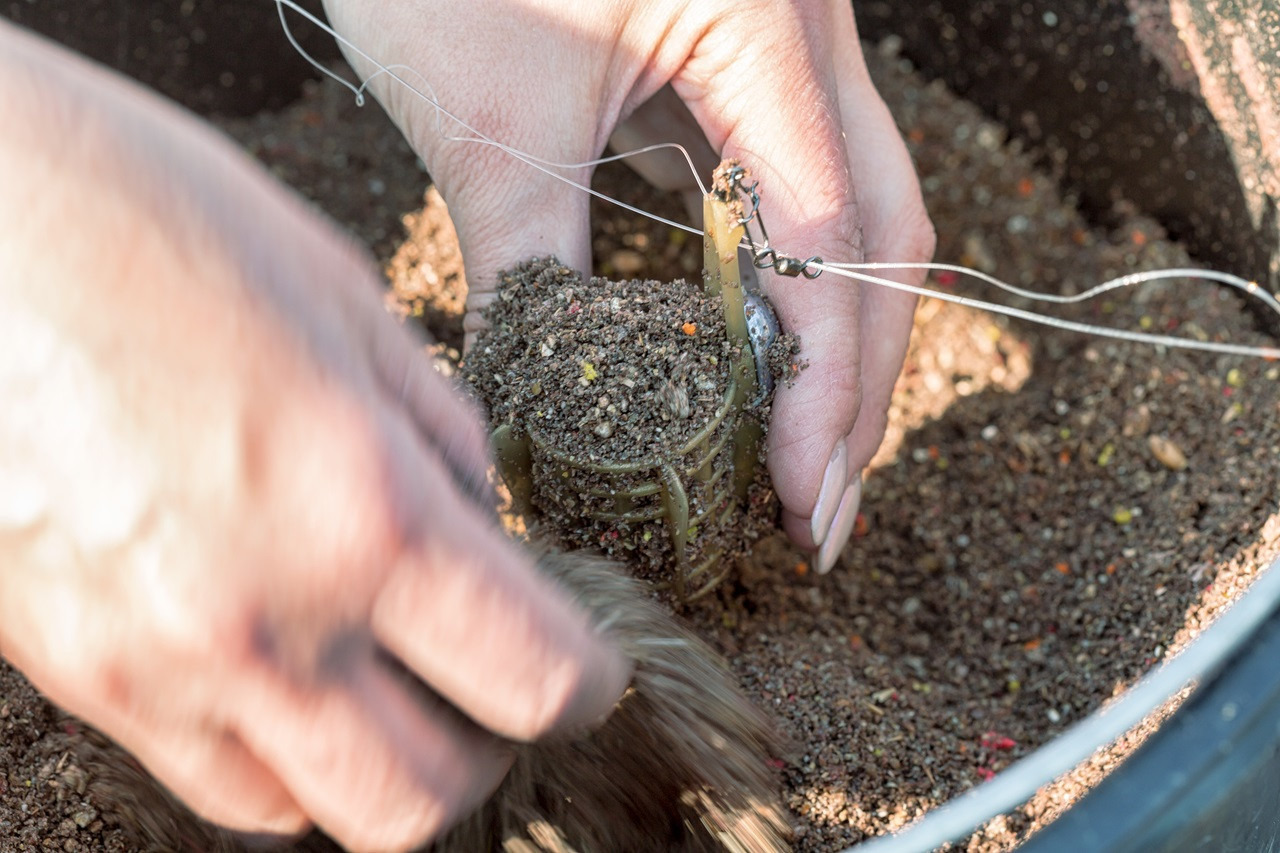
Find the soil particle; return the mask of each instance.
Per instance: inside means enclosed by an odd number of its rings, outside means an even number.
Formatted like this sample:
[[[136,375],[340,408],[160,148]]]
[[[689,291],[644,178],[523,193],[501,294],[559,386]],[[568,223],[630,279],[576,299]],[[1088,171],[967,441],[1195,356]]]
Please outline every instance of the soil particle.
[[[387,292],[387,303],[392,312],[403,319],[412,319],[433,330],[439,342],[460,351],[463,343],[460,319],[464,314],[467,289],[464,269],[455,231],[446,205],[433,185],[426,192],[421,210],[408,213],[401,218],[407,236],[399,244],[386,267],[387,278],[394,284]]]

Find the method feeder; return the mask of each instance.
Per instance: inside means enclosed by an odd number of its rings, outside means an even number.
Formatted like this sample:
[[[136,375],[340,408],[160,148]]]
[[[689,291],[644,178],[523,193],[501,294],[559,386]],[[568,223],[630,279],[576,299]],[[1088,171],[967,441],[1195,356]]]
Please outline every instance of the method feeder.
[[[653,586],[668,591],[678,604],[704,597],[727,577],[733,566],[720,546],[700,547],[693,537],[700,532],[704,542],[716,542],[715,531],[734,526],[756,479],[763,429],[758,410],[773,386],[765,355],[780,331],[776,318],[765,299],[744,289],[738,258],[739,246],[746,238],[756,267],[790,263],[785,274],[809,273],[802,262],[776,256],[768,246],[766,233],[758,243],[747,234],[746,226],[754,218],[760,224],[755,186],[744,187],[745,171],[730,160],[717,169],[712,191],[704,197],[704,293],[722,300],[727,336],[735,350],[721,403],[694,436],[682,445],[638,462],[593,461],[572,449],[557,446],[534,424],[522,430],[505,423],[492,432],[498,471],[510,490],[513,511],[528,516],[549,505],[578,513],[594,521],[633,527],[662,520],[671,544],[670,577],[658,579]],[[752,205],[744,214],[744,199]]]

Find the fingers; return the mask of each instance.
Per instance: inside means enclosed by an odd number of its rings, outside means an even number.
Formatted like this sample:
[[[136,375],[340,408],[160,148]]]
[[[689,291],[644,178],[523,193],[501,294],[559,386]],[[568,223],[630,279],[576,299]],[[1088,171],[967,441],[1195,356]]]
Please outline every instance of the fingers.
[[[239,661],[215,705],[233,735],[181,740],[139,729],[123,741],[160,777],[207,818],[242,831],[289,835],[307,826],[304,814],[351,850],[405,850],[439,833],[486,798],[509,767],[510,751],[473,721],[514,737],[531,737],[559,724],[594,720],[609,710],[629,679],[627,666],[588,629],[584,618],[535,573],[527,557],[505,540],[478,509],[461,498],[437,453],[404,409],[375,401],[377,425],[389,471],[380,478],[403,518],[391,526],[405,529],[400,560],[389,570],[382,564],[390,549],[374,549],[374,563],[342,574],[351,602],[378,576],[372,609],[344,603],[337,607],[342,620],[367,615],[377,636],[356,620],[335,628],[330,603],[315,597],[310,610],[265,611],[292,621],[267,626],[254,619],[252,652]],[[381,645],[456,707],[423,701],[424,691],[407,688],[401,675],[386,669]],[[315,653],[297,655],[298,618],[307,626],[331,626],[320,635],[301,630],[322,643]],[[462,596],[450,579],[456,573],[466,577]],[[340,481],[333,490],[357,496]]]
[[[752,52],[739,51],[740,62],[753,63],[748,76],[714,39],[707,39],[677,85],[715,146],[721,133],[725,156],[738,156],[759,178],[772,243],[782,254],[842,261],[880,260],[917,261],[932,257],[933,239],[912,166],[894,123],[866,73],[850,6],[837,0],[816,0],[776,12],[794,20],[777,21]],[[802,546],[818,548],[817,570],[829,571],[852,529],[861,499],[861,473],[882,439],[889,398],[905,352],[915,302],[912,297],[827,273],[816,281],[762,276],[785,327],[799,335],[808,366],[791,386],[779,388],[769,440],[770,470],[782,505],[784,529]],[[725,65],[718,77],[698,80],[698,70]],[[735,90],[736,79],[751,79],[750,95]],[[760,63],[759,56],[787,56],[788,62]],[[898,280],[918,282],[923,276],[913,273]]]
[[[421,442],[437,454],[444,463],[459,491],[481,507],[493,510],[497,502],[488,481],[489,446],[481,415],[473,401],[461,394],[435,370],[419,342],[409,331],[392,321],[380,305],[371,309],[377,313],[369,341],[385,402],[394,410],[402,410],[409,416]]]
[[[872,285],[865,292],[860,321],[861,335],[863,340],[861,377],[862,395],[860,414],[848,443],[849,470],[860,472],[866,467],[880,446],[886,428],[891,395],[904,360],[911,333],[916,301],[914,295]],[[896,259],[927,260],[932,256],[913,252],[911,245],[901,245],[897,253],[883,255]],[[900,280],[909,278],[891,274],[887,276]]]
[[[501,536],[484,511],[494,502],[476,497],[486,493],[487,442],[472,406],[457,395],[398,328],[388,328],[378,338],[378,359],[393,411],[405,407],[415,431],[408,436],[395,418],[387,428],[396,436],[397,459],[412,460],[401,468],[406,505],[431,508],[408,524],[422,529],[415,537],[418,546],[391,575],[374,608],[374,629],[382,643],[434,688],[484,726],[513,738],[530,739],[554,727],[594,721],[606,714],[629,681],[630,668],[588,628],[583,616],[534,571],[532,561]],[[473,499],[473,506],[455,500],[437,458],[452,475],[452,484]]]
[[[464,183],[435,171],[455,224],[467,272],[468,292],[464,322],[465,344],[468,349],[485,326],[480,313],[495,299],[499,272],[529,258],[553,255],[566,265],[589,277],[591,270],[589,230],[589,194],[535,170],[500,151],[497,157],[476,157],[490,165],[486,173]],[[588,169],[567,170],[578,183],[587,184],[591,176]],[[445,188],[457,182],[457,192],[445,194]]]
[[[486,798],[509,768],[510,754],[489,737],[447,713],[431,712],[378,665],[369,645],[351,658],[350,668],[330,683],[302,688],[269,670],[240,698],[237,725],[241,738],[276,771],[296,801],[327,833],[351,850],[401,850],[410,848],[435,835]]]
[[[576,76],[565,77],[565,62],[541,56],[546,76],[507,74],[457,97],[484,104],[479,115],[469,116],[480,130],[503,147],[466,140],[472,134],[446,122],[443,133],[419,109],[401,111],[419,116],[407,129],[411,143],[424,159],[454,223],[467,275],[468,290],[464,323],[464,348],[469,348],[484,325],[481,312],[495,298],[499,273],[528,258],[552,256],[590,278],[589,194],[580,187],[589,186],[594,167],[578,166],[601,154],[605,139],[597,140],[594,116],[587,105],[596,97],[577,66],[569,65]],[[543,35],[527,31],[509,36],[515,45]]]
[[[467,272],[468,296],[464,328],[468,348],[482,326],[481,311],[493,299],[498,272],[530,257],[553,255],[566,265],[589,274],[588,194],[541,170],[539,166],[582,185],[590,183],[590,168],[551,165],[581,163],[599,155],[606,140],[597,125],[604,79],[599,67],[608,56],[596,41],[608,33],[566,38],[566,24],[535,4],[327,3],[326,8],[335,29],[371,55],[395,65],[417,92],[375,72],[375,66],[348,50],[349,59],[424,161],[454,220]],[[425,98],[433,98],[468,126],[435,109]],[[510,147],[509,151],[476,139],[481,135]],[[518,151],[540,159],[536,166],[521,160]],[[477,27],[484,31],[485,39],[476,39]]]
[[[221,733],[166,740],[151,738],[135,755],[180,799],[201,817],[229,830],[284,837],[301,835],[312,823],[277,777],[231,733]]]
[[[424,536],[421,549],[396,567],[374,605],[373,628],[378,640],[432,687],[484,727],[515,739],[530,740],[556,727],[595,722],[607,714],[630,680],[630,667],[618,653],[587,627],[586,620],[547,581],[536,574],[528,557],[499,535],[475,513],[441,503]]]
[[[234,733],[201,728],[185,731],[141,724],[135,717],[125,714],[111,714],[115,719],[100,719],[99,723],[177,797],[204,819],[233,831],[286,837],[300,834],[309,828],[310,821],[279,779]]]
[[[404,423],[392,420],[387,427],[396,459],[412,460],[401,467],[396,487],[406,506],[420,508],[410,515],[414,538],[390,571],[372,605],[371,624],[375,639],[438,693],[484,727],[513,739],[530,740],[554,728],[597,721],[607,714],[630,681],[630,667],[621,654],[589,627],[587,620],[549,580],[538,574],[529,556],[500,533],[486,515],[459,498],[438,461]]]
[[[860,50],[851,10],[844,3],[838,22],[841,38],[851,49],[836,51],[840,106],[847,137],[860,141],[848,151],[863,225],[866,261],[923,263],[933,258],[936,239],[923,199],[914,167],[893,118],[870,82]],[[910,336],[916,296],[877,285],[866,286],[861,317],[862,341],[862,410],[849,443],[850,470],[859,471],[867,465],[882,441],[891,392],[903,361]],[[915,285],[923,283],[925,270],[883,270],[876,275]]]
[[[340,463],[327,466],[334,480],[323,488],[349,502],[372,504],[375,516],[392,515],[391,522],[371,522],[375,529],[363,547],[342,552],[346,570],[325,581],[340,601],[311,598],[313,610],[285,609],[279,624],[255,625],[255,647],[270,660],[243,693],[224,706],[242,740],[276,772],[302,810],[352,849],[403,849],[436,833],[483,798],[506,770],[508,756],[480,726],[511,737],[530,738],[558,725],[598,719],[610,709],[629,681],[629,666],[588,628],[585,618],[535,572],[528,557],[502,536],[483,511],[461,495],[430,432],[455,426],[438,411],[414,414],[384,393],[371,401],[374,425],[353,435],[376,438],[378,453],[356,453],[356,471],[348,475]],[[381,666],[374,653],[390,655],[454,707],[424,705]],[[438,377],[423,375],[423,406],[443,409],[454,400]],[[335,558],[332,546],[317,551],[294,545],[289,552],[320,561]],[[316,566],[302,579],[295,576],[288,588],[317,583]],[[359,472],[370,470],[377,490],[362,490]],[[298,649],[297,634],[321,646]],[[306,629],[312,625],[329,626],[320,636]],[[347,629],[332,625],[335,608]],[[407,351],[393,358],[421,357]],[[348,519],[357,508],[343,507]]]

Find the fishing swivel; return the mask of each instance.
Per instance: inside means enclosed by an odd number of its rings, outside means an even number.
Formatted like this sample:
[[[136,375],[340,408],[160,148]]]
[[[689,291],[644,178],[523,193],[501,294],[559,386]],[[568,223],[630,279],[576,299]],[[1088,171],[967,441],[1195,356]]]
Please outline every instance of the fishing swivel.
[[[738,222],[743,226],[753,265],[758,269],[773,269],[776,274],[788,277],[797,277],[802,275],[807,279],[816,279],[821,273],[822,257],[814,256],[802,261],[798,258],[779,254],[770,244],[768,233],[760,209],[760,199],[757,180],[747,184],[748,172],[740,165],[734,162],[725,172],[725,183],[729,190],[737,194],[743,210]],[[751,225],[753,221],[759,232],[759,240],[753,238]]]

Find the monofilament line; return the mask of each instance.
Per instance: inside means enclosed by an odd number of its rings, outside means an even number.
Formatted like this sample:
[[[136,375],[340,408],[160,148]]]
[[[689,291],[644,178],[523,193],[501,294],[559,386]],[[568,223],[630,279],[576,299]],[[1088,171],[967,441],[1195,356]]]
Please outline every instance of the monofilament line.
[[[897,290],[938,299],[956,304],[1056,328],[1103,337],[1172,348],[1272,359],[1280,359],[1280,348],[1254,346],[1214,341],[1202,341],[1161,334],[1125,330],[1068,320],[986,301],[911,285],[844,268],[844,265],[819,263],[814,265],[829,272]],[[1165,272],[1186,272],[1158,270],[1151,271],[1147,280],[1166,277]],[[932,268],[932,264],[904,265],[905,266]],[[880,268],[897,268],[895,264],[883,264]],[[1269,304],[1274,306],[1276,300],[1268,294]],[[1101,288],[1113,284],[1114,280],[1097,287]],[[943,265],[954,271],[950,265]]]
[[[286,38],[295,50],[321,72],[351,90],[358,106],[365,104],[364,92],[373,80],[384,75],[433,107],[442,140],[491,146],[538,171],[586,193],[648,219],[701,236],[701,229],[660,216],[594,189],[560,172],[589,168],[667,148],[679,150],[703,195],[707,190],[686,149],[677,143],[660,143],[625,152],[575,163],[560,163],[522,151],[486,135],[439,102],[429,82],[414,69],[401,65],[385,66],[293,0],[274,0]],[[1023,289],[986,273],[963,266],[945,263],[893,262],[826,262],[812,266],[839,276],[1073,332],[1157,346],[1249,357],[1280,358],[1280,347],[1266,347],[1182,338],[1170,335],[1134,331],[1074,321],[937,290],[906,284],[869,273],[874,270],[923,270],[952,272],[974,278],[1026,299],[1044,303],[1069,304],[1085,302],[1107,292],[1155,280],[1181,278],[1211,281],[1229,286],[1263,302],[1280,317],[1280,301],[1256,283],[1225,272],[1187,268],[1151,270],[1119,276],[1071,296]],[[359,86],[330,70],[304,50],[292,34],[285,13],[286,7],[306,19],[376,70]],[[445,132],[443,120],[447,118],[470,135],[450,135]],[[421,84],[412,83],[405,75],[413,75]]]
[[[674,149],[681,153],[702,194],[706,194],[706,186],[698,174],[687,149],[676,143],[657,143],[635,150],[575,163],[559,163],[516,149],[485,134],[440,103],[429,83],[414,69],[401,65],[385,66],[292,0],[274,0],[278,8],[281,24],[291,45],[312,65],[353,92],[358,106],[364,105],[364,91],[375,78],[385,75],[431,106],[436,112],[437,124],[443,140],[493,146],[522,162],[569,185],[623,208],[670,226],[701,234],[700,230],[661,217],[594,190],[564,175],[558,174],[553,169],[574,170],[592,167],[641,155],[663,149]],[[375,73],[358,86],[337,75],[305,51],[293,36],[284,13],[285,6],[298,13],[375,68]],[[446,135],[443,130],[442,117],[450,119],[468,132],[470,136]],[[402,76],[400,72],[407,72],[421,80],[426,93]]]

